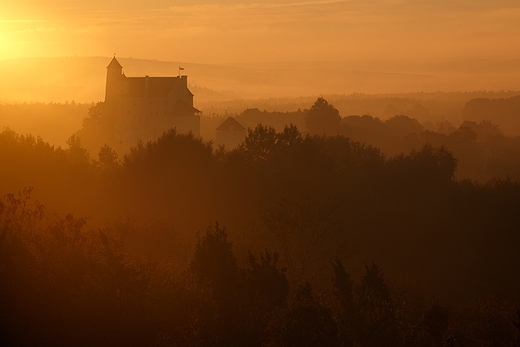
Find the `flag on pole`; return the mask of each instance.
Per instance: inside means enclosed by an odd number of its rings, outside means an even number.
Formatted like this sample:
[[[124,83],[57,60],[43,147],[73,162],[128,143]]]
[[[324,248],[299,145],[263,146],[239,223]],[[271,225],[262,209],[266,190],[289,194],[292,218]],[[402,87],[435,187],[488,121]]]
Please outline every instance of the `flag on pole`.
[[[184,68],[179,66],[179,70],[184,70]]]

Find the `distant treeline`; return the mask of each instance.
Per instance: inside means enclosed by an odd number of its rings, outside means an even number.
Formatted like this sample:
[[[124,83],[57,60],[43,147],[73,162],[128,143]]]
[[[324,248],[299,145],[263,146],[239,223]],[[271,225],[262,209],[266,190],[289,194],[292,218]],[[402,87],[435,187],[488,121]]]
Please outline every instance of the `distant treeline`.
[[[388,112],[389,116],[386,120],[366,114],[341,117],[338,108],[322,98],[318,99],[325,101],[321,106],[314,103],[315,113],[309,118],[309,109],[288,112],[262,111],[257,108],[250,108],[234,116],[242,125],[252,129],[259,123],[266,124],[281,132],[287,124],[292,124],[310,134],[346,136],[352,140],[377,147],[389,157],[416,150],[427,144],[445,147],[452,152],[459,162],[454,176],[459,180],[468,179],[485,182],[493,178],[511,178],[516,180],[520,179],[520,136],[506,136],[495,121],[510,124],[513,130],[509,129],[508,133],[515,132],[520,126],[514,126],[514,122],[520,122],[520,118],[515,116],[520,114],[520,96],[507,99],[473,99],[467,103],[464,109],[466,120],[458,124],[447,121],[432,122],[428,120],[430,116],[429,110],[420,104],[415,105],[414,113],[418,118],[427,120],[421,123],[415,118],[404,115],[395,115],[396,109]],[[211,123],[215,129],[226,117],[216,117]]]
[[[88,114],[88,111],[92,104],[81,104],[73,102],[69,103],[24,103],[0,104],[0,131],[7,127],[21,134],[31,134],[42,137],[48,142],[54,145],[65,147],[67,138],[81,127],[82,121]]]
[[[69,138],[67,149],[53,147],[40,139],[6,130],[0,133],[0,251],[0,309],[2,345],[76,345],[365,346],[515,345],[519,336],[520,236],[520,182],[508,179],[494,179],[485,184],[455,180],[457,158],[446,148],[426,144],[408,153],[388,157],[377,148],[354,141],[342,135],[304,135],[293,125],[280,131],[260,125],[250,130],[243,144],[232,150],[214,150],[209,142],[171,130],[155,141],[137,145],[120,160],[111,147],[103,145],[96,158],[91,158],[76,136]],[[318,124],[328,126],[340,116],[325,99],[318,100],[307,113],[306,126],[313,127],[313,118],[330,111],[329,120]]]
[[[444,133],[448,130],[460,127],[466,121],[478,122],[489,121],[499,127],[505,136],[520,136],[520,126],[518,114],[520,96],[513,92],[488,92],[440,93],[384,94],[377,95],[355,94],[346,96],[336,95],[328,96],[327,100],[338,110],[343,118],[353,116],[368,116],[385,121],[397,115],[403,115],[416,120],[428,130]],[[289,98],[254,100],[236,100],[225,102],[204,102],[196,106],[204,112],[201,121],[201,135],[207,140],[215,140],[215,129],[229,116],[235,116],[247,128],[253,128],[260,123],[274,127],[277,131],[281,131],[285,125],[296,124],[301,131],[306,131],[304,114],[315,99],[311,97]],[[43,104],[45,103],[0,104],[0,130],[7,127],[21,134],[31,134],[42,137],[51,144],[64,147],[69,136],[82,128],[82,120],[88,117],[88,111],[94,104],[79,104],[72,102],[63,104],[57,103]],[[104,142],[101,136],[94,134],[86,137],[84,133],[83,143],[94,154]],[[439,124],[445,124],[439,131]],[[92,142],[90,137],[98,138]]]
[[[520,95],[520,92],[498,92],[476,91],[474,92],[455,92],[380,94],[367,94],[357,93],[346,95],[328,95],[324,96],[340,113],[342,117],[354,115],[369,115],[384,121],[396,115],[404,115],[416,119],[422,124],[426,122],[433,123],[448,121],[458,127],[465,120],[479,122],[485,120],[489,120],[501,127],[502,131],[508,136],[519,135],[518,118],[511,111],[518,108],[514,97]],[[216,102],[200,102],[198,107],[204,111],[204,115],[211,117],[223,114],[239,115],[246,109],[257,109],[275,113],[280,112],[294,112],[299,109],[308,109],[317,97],[301,97],[299,98],[276,98],[252,100],[236,100]],[[492,104],[503,103],[509,109],[502,113],[500,109],[486,109],[478,113],[465,111],[466,104],[475,99],[497,100]]]
[[[466,103],[463,112],[464,118],[470,120],[483,119],[492,120],[494,124],[499,124],[505,133],[508,134],[520,135],[518,132],[520,128],[520,96],[503,99],[503,98],[490,99],[486,98],[475,98]]]

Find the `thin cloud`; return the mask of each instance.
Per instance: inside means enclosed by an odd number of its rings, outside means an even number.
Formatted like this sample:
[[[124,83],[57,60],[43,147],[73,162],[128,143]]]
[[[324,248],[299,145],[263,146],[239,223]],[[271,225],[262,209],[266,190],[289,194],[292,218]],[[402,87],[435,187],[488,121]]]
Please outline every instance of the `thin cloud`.
[[[42,19],[0,19],[0,23],[9,23],[7,24],[15,23],[13,24],[20,23],[35,23],[48,22],[48,20]]]

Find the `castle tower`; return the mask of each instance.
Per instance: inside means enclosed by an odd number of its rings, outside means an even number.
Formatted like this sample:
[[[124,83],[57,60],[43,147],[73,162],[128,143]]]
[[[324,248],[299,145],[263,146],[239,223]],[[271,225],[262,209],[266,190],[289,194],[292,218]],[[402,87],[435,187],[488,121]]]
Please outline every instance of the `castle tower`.
[[[105,97],[105,102],[109,102],[114,100],[121,92],[121,77],[123,76],[122,69],[121,65],[114,56],[110,63],[107,67],[106,90]]]

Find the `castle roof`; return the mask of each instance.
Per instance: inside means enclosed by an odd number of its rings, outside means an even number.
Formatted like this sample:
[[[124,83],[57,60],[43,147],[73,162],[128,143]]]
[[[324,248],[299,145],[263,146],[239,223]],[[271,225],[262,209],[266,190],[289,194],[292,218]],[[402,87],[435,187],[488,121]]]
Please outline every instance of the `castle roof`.
[[[171,90],[175,87],[177,83],[180,83],[180,77],[127,77],[126,81],[128,84],[128,91],[124,96],[131,97],[153,97],[162,98],[167,97]]]
[[[195,108],[184,101],[180,99],[178,99],[173,106],[173,112],[179,114],[186,114],[201,113],[201,111]]]
[[[218,131],[231,131],[232,129],[236,131],[239,130],[246,130],[246,128],[241,125],[234,117],[228,117],[220,126],[215,129]]]
[[[115,55],[107,67],[107,68],[111,69],[109,68],[118,68],[122,69],[122,66],[115,57]]]

